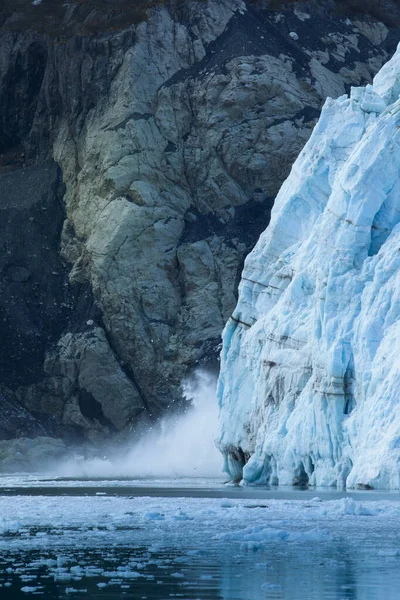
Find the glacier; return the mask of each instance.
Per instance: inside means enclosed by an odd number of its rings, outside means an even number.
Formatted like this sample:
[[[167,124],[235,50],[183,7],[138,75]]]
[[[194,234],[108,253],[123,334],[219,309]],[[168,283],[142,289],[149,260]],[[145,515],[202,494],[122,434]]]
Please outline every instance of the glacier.
[[[311,138],[299,156],[276,199],[270,224],[246,260],[239,289],[238,304],[224,331],[218,391],[221,429],[218,444],[225,457],[225,470],[232,479],[247,484],[313,485],[346,487],[400,489],[400,80],[400,44],[394,57],[382,68],[370,86],[351,88],[351,93],[335,100],[328,98]]]

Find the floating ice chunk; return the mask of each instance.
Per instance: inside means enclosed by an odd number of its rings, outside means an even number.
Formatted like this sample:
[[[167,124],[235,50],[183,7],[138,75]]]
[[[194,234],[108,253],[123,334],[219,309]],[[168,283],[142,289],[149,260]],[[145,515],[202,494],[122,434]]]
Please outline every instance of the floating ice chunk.
[[[263,584],[262,583],[261,589],[264,591],[276,590],[281,589],[282,585],[273,583],[267,582]]]
[[[53,576],[55,581],[57,582],[68,581],[72,579],[72,575],[70,573],[57,570],[57,571]]]
[[[262,562],[264,563],[257,563],[253,566],[257,569],[267,569],[271,568],[271,563],[267,562]]]
[[[324,529],[313,528],[313,529],[302,531],[276,530],[272,528],[266,528],[254,533],[246,534],[243,539],[247,541],[256,541],[267,542],[275,540],[284,540],[290,542],[319,542],[330,541],[332,538],[328,531]]]
[[[57,567],[62,568],[69,564],[71,561],[71,559],[67,556],[59,555],[58,557],[57,555],[56,563]]]
[[[381,511],[379,507],[372,508],[366,505],[351,498],[343,498],[338,505],[337,510],[340,514],[345,515],[373,516],[378,515]]]
[[[189,520],[193,520],[193,517],[188,516],[187,514],[180,509],[177,512],[171,516],[172,520],[182,521],[182,520],[186,521]]]
[[[109,578],[115,578],[119,577],[125,579],[137,579],[143,576],[142,575],[142,574],[135,571],[127,570],[120,571],[118,570],[116,571],[105,571],[103,572],[103,576]]]
[[[161,520],[165,519],[165,516],[162,514],[158,512],[147,512],[144,516],[145,519],[152,520]]]
[[[21,528],[21,524],[19,520],[11,520],[5,517],[1,517],[0,520],[0,535],[2,535],[6,533],[13,533],[18,532]]]

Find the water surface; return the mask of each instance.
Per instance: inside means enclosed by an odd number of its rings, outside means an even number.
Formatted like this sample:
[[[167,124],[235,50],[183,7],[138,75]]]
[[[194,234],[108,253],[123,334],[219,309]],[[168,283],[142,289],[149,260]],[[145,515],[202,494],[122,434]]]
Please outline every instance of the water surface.
[[[365,492],[337,492],[330,490],[273,489],[226,487],[218,479],[152,480],[116,480],[64,479],[33,476],[0,477],[0,600],[17,600],[34,596],[46,598],[94,598],[114,600],[121,598],[160,600],[172,598],[230,600],[296,599],[305,600],[390,600],[400,598],[400,497],[398,493]]]

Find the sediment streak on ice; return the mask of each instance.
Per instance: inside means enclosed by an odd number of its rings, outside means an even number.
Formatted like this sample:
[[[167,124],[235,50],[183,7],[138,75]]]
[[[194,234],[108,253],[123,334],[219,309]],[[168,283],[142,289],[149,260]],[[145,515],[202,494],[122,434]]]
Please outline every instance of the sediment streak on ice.
[[[219,389],[222,429],[219,443],[226,456],[226,468],[232,477],[243,476],[244,482],[265,482],[287,484],[307,482],[319,485],[355,486],[360,484],[383,488],[400,488],[400,132],[400,45],[396,54],[377,76],[372,86],[352,89],[350,98],[328,99],[312,136],[294,165],[276,200],[270,224],[245,263],[236,310],[225,328]]]

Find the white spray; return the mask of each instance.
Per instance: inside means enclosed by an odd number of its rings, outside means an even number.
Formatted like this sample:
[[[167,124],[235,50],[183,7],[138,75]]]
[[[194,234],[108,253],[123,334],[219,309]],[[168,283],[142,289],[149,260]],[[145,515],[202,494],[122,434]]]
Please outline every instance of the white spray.
[[[79,459],[70,460],[58,470],[58,475],[74,477],[105,477],[160,478],[164,479],[194,477],[208,478],[221,476],[222,458],[215,446],[215,441],[218,431],[218,410],[215,392],[216,384],[216,377],[204,371],[197,371],[194,376],[183,384],[184,396],[191,401],[191,406],[184,414],[165,417],[159,424],[150,430],[131,448],[119,454],[117,458],[108,460],[94,459],[89,460]]]

